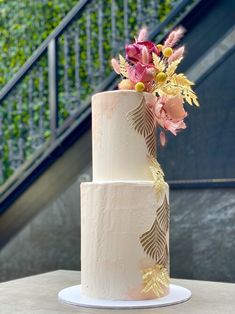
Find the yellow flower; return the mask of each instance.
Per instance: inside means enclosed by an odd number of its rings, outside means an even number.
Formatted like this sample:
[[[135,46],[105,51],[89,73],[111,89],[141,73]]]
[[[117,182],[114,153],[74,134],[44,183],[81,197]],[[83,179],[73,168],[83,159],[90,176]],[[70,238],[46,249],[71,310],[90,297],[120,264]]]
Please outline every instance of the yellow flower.
[[[159,72],[156,76],[156,80],[159,82],[165,82],[165,81],[167,77],[166,73],[162,72]]]
[[[163,51],[163,55],[168,58],[169,57],[172,55],[173,51],[174,50],[170,47],[166,47]]]
[[[137,92],[141,92],[144,91],[145,87],[144,83],[143,82],[139,82],[135,84],[135,89]]]
[[[160,51],[162,51],[163,47],[163,45],[159,44],[156,46],[159,50]]]

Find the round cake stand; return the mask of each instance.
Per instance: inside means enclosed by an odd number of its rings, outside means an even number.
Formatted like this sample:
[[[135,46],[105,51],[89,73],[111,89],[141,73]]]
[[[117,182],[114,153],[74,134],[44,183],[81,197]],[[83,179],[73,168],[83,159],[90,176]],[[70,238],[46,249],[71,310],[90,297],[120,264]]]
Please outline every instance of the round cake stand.
[[[154,308],[168,306],[181,303],[186,301],[191,298],[191,291],[187,289],[180,286],[171,284],[170,287],[170,291],[168,295],[164,297],[158,299],[135,301],[124,301],[96,299],[90,298],[86,296],[81,293],[81,285],[72,286],[64,289],[59,292],[58,296],[59,300],[63,302],[68,304],[83,307],[95,308],[124,309],[133,309]]]

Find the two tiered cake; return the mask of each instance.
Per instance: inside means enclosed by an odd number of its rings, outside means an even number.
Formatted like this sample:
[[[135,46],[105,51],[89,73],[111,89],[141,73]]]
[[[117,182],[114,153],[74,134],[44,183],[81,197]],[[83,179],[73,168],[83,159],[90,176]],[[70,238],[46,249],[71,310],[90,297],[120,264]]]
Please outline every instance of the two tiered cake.
[[[191,105],[199,105],[196,96],[191,87],[193,83],[182,73],[177,74],[176,70],[183,57],[184,47],[173,48],[181,37],[184,29],[178,28],[170,33],[163,45],[154,43],[146,40],[147,33],[145,28],[141,30],[134,44],[126,46],[126,58],[119,56],[119,61],[112,59],[112,65],[115,71],[123,77],[118,91],[105,92],[97,94],[92,97],[92,132],[93,154],[93,182],[81,184],[81,236],[82,240],[81,259],[82,268],[81,273],[82,294],[95,299],[122,300],[143,300],[159,298],[168,294],[169,290],[169,189],[164,180],[164,174],[156,158],[156,136],[158,132],[161,145],[165,146],[167,130],[175,135],[179,130],[187,128],[183,120],[188,116],[183,105],[185,100]]]
[[[93,152],[93,182],[81,184],[81,213],[82,247],[81,255],[82,265],[82,292],[89,297],[107,299],[134,300],[154,298],[166,294],[168,290],[168,245],[169,241],[168,224],[168,185],[163,183],[161,191],[157,192],[149,166],[150,155],[144,138],[131,127],[127,116],[140,105],[147,106],[148,103],[153,101],[153,96],[148,93],[138,93],[134,91],[115,91],[96,94],[92,99],[92,130]],[[152,276],[159,276],[159,280],[152,282]],[[153,148],[155,152],[155,142]]]

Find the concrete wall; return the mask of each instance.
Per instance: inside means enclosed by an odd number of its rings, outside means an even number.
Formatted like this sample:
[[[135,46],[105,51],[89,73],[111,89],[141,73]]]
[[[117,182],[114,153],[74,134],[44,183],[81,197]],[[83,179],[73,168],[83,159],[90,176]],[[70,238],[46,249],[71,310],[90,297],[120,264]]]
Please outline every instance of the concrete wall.
[[[76,181],[72,183],[70,187],[53,202],[42,210],[12,239],[3,248],[0,252],[0,281],[3,281],[58,269],[69,269],[73,270],[80,269],[80,194],[79,190],[81,181],[89,181],[91,177],[91,168],[89,167],[83,171],[86,172],[79,175]]]

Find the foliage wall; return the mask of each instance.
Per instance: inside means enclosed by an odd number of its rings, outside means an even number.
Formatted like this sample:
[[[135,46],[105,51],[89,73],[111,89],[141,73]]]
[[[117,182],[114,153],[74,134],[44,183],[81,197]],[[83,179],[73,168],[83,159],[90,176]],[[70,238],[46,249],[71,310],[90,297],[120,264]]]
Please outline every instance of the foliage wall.
[[[79,1],[75,0],[0,0],[0,52],[0,88],[3,86],[24,63],[41,43],[50,34],[63,18],[73,7]]]
[[[90,2],[88,8],[79,19],[74,21],[68,29],[58,40],[58,89],[59,111],[59,125],[61,126],[67,118],[74,113],[86,98],[111,72],[109,61],[114,52],[123,47],[124,29],[123,25],[124,15],[124,0],[99,0]],[[48,70],[47,57],[46,53],[25,78],[1,104],[0,109],[0,184],[4,182],[51,136],[50,127],[50,112],[48,102]],[[76,0],[0,0],[0,84],[1,89],[20,68],[42,42],[50,34],[63,18],[79,1]],[[128,0],[128,30],[130,37],[134,36],[141,24],[149,24],[153,27],[163,20],[170,11],[175,1],[171,0],[142,0],[140,9],[138,1]],[[115,31],[116,35],[115,47],[113,47],[111,29],[112,3],[115,3],[116,27]],[[103,2],[102,39],[99,38],[99,29],[98,25],[100,6]],[[91,32],[88,39],[87,26],[88,13]],[[100,58],[100,41],[102,44],[103,58]],[[138,13],[141,9],[142,19],[138,21]],[[90,68],[87,66],[90,57]],[[90,46],[90,53],[86,47]],[[79,58],[79,66],[77,62]]]

